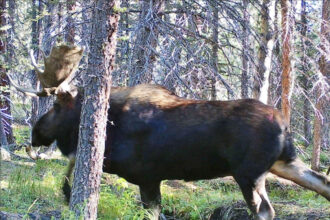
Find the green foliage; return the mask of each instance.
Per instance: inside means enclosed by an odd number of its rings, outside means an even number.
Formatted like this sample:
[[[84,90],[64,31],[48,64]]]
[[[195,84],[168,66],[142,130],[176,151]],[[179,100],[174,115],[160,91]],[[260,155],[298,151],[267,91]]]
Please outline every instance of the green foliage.
[[[14,164],[6,164],[2,162],[3,171],[7,170],[8,178],[1,182],[8,186],[2,189],[1,200],[1,210],[6,210],[18,213],[26,213],[40,210],[44,211],[48,211],[60,208],[62,206],[63,200],[60,189],[62,184],[62,170],[64,169],[64,165],[60,165],[55,161],[48,160],[50,161],[37,161],[36,164],[30,163],[23,164],[19,162]]]
[[[98,215],[100,219],[125,219],[129,220],[132,219],[137,220],[144,219],[148,214],[141,206],[136,198],[136,194],[133,190],[128,188],[119,194],[115,191],[120,190],[120,186],[116,185],[114,187],[110,187],[103,184],[100,195],[100,199],[98,209]]]
[[[19,145],[26,143],[27,143],[30,138],[30,132],[31,132],[29,128],[30,127],[24,126],[13,126],[13,130],[14,136],[16,140],[16,144]]]
[[[321,151],[320,156],[320,163],[322,164],[326,164],[330,165],[330,152],[325,150],[323,151]]]
[[[177,189],[170,187],[165,184],[162,185],[162,202],[163,212],[167,214],[175,217],[181,219],[207,219],[214,209],[225,204],[227,204],[242,198],[240,191],[235,190],[235,186],[233,187],[229,187],[224,190],[221,188],[214,189],[213,185],[217,182],[220,184],[229,185],[233,185],[233,183],[224,183],[219,179],[209,181],[200,181],[196,182],[197,188],[195,185],[193,189],[191,187],[184,186],[183,188]]]

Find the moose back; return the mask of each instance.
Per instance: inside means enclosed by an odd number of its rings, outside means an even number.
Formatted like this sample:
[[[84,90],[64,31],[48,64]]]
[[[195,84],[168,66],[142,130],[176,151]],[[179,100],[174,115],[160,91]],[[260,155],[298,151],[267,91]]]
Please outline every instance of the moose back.
[[[274,211],[269,201],[265,187],[265,176],[269,171],[284,178],[292,180],[300,185],[317,192],[329,200],[330,196],[330,189],[329,178],[307,168],[302,162],[297,159],[288,128],[280,113],[276,109],[251,99],[228,101],[211,101],[189,100],[178,97],[164,88],[156,85],[139,85],[134,87],[112,88],[111,93],[104,164],[103,168],[104,172],[117,174],[132,183],[137,184],[140,188],[142,202],[146,208],[151,208],[157,217],[159,213],[161,200],[160,189],[161,181],[167,179],[182,179],[187,181],[228,176],[233,176],[239,185],[249,207],[258,219],[273,219]],[[75,96],[58,96],[53,108],[40,119],[32,129],[32,146],[49,145],[56,140],[59,148],[65,156],[74,155],[77,149],[82,93]],[[70,189],[66,181],[64,188],[65,194],[69,199]],[[70,176],[73,163],[68,174]]]

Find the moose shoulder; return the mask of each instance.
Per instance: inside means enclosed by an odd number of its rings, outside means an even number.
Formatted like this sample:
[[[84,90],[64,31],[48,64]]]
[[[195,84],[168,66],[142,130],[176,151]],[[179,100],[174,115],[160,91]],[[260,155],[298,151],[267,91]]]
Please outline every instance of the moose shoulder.
[[[179,179],[190,180],[207,179],[229,175],[234,177],[241,189],[248,206],[258,219],[273,219],[274,211],[269,201],[265,188],[265,176],[269,171],[277,175],[293,181],[320,194],[330,201],[330,181],[328,177],[310,170],[296,158],[295,150],[287,127],[281,115],[276,109],[251,99],[231,101],[209,101],[189,100],[178,97],[164,88],[156,85],[139,85],[134,87],[112,88],[111,99],[107,129],[107,136],[103,171],[116,174],[139,186],[143,203],[146,208],[151,208],[158,213],[160,209],[160,181],[167,179]],[[48,145],[56,140],[59,148],[65,156],[76,154],[81,105],[81,93],[74,97],[69,95],[59,95],[53,109],[44,115],[34,126],[32,134],[32,146]],[[66,181],[65,186],[65,193],[69,198],[69,187]]]

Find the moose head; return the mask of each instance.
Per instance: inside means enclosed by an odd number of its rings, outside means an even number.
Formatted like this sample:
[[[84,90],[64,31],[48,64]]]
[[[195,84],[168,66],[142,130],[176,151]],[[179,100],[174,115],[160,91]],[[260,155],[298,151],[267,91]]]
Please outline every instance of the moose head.
[[[74,45],[59,45],[52,48],[49,56],[46,56],[42,50],[44,62],[44,70],[41,70],[36,62],[32,50],[30,53],[32,64],[36,72],[38,80],[39,80],[42,87],[40,91],[24,88],[16,84],[8,74],[8,77],[12,85],[18,90],[29,96],[40,97],[44,97],[54,95],[58,96],[54,104],[54,108],[51,112],[57,111],[56,106],[66,106],[62,103],[72,103],[78,93],[77,89],[69,84],[78,66],[83,54],[83,49]],[[50,145],[54,140],[51,134],[53,130],[49,127],[42,129],[37,123],[34,127],[32,142],[37,142],[34,140],[44,140],[46,137]],[[26,150],[29,156],[33,159],[37,159],[42,157],[29,146],[27,146]],[[50,116],[39,119],[39,124],[46,124],[44,123],[40,123],[40,120],[46,120],[50,118]],[[32,143],[32,145],[40,146],[37,143]]]

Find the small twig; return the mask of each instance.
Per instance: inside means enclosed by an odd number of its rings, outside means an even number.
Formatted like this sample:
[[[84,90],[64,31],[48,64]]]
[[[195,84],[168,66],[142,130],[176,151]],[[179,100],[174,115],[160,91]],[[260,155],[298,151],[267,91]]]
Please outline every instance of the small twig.
[[[28,214],[30,210],[34,205],[36,202],[37,202],[38,198],[34,200],[34,201],[30,206],[27,211]]]

